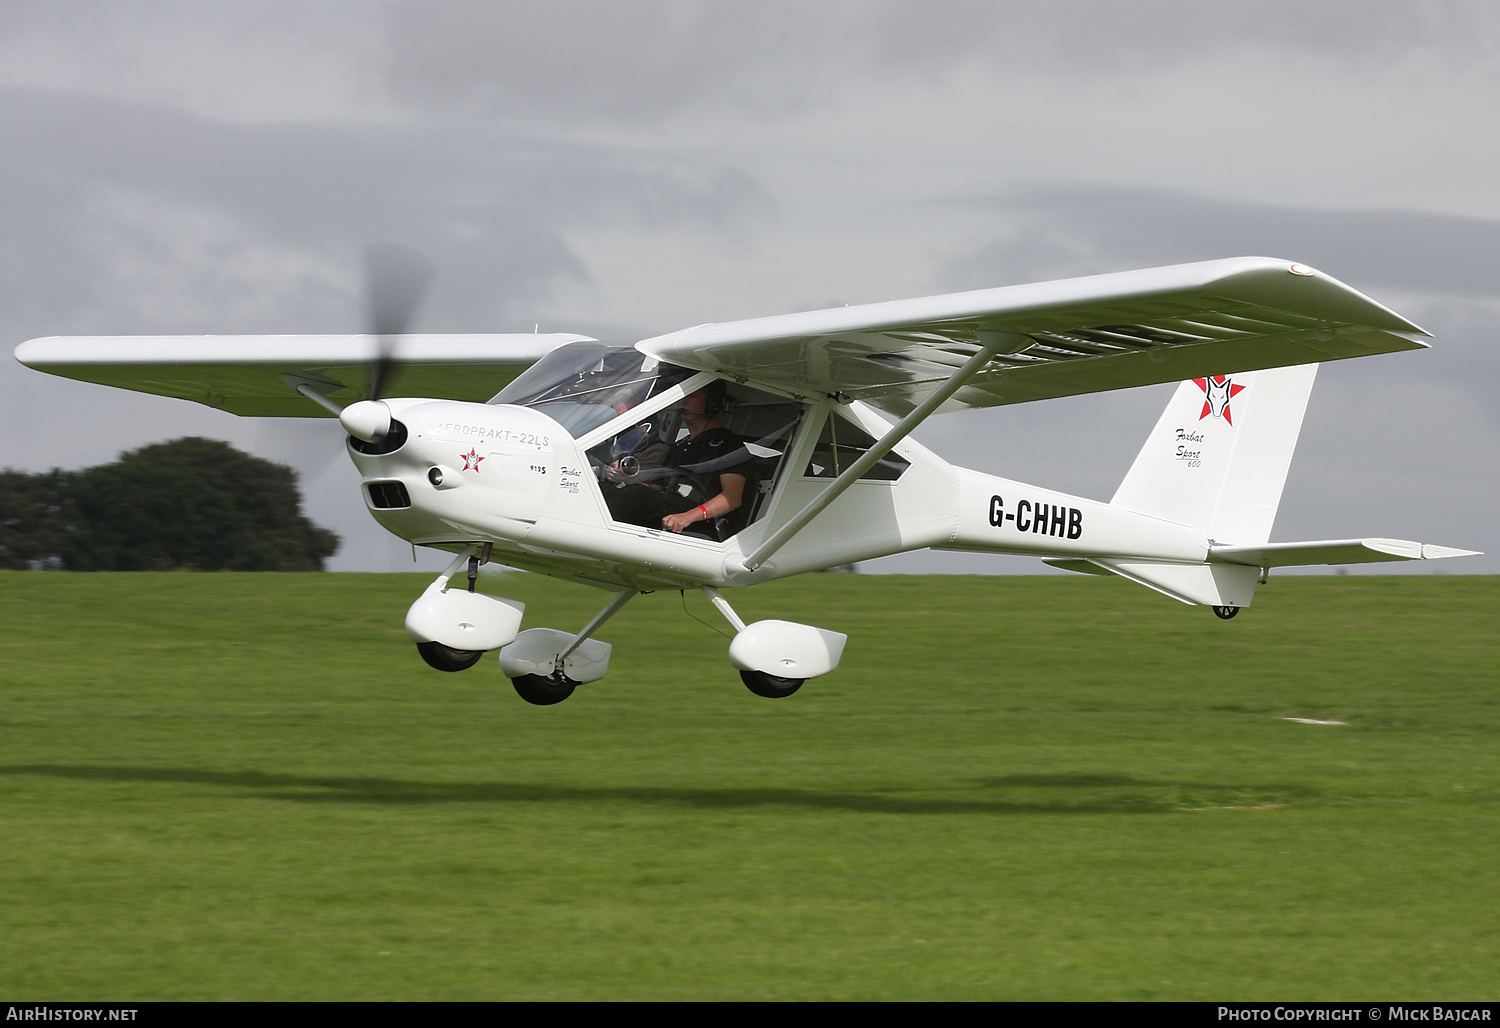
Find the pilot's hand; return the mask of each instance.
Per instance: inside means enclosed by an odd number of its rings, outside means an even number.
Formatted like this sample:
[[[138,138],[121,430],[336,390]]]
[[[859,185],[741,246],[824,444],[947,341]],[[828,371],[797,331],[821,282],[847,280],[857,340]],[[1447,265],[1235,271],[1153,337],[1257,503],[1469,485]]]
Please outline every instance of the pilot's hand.
[[[662,518],[663,527],[679,534],[692,524],[709,519],[705,507],[699,506],[684,512],[668,515]]]
[[[640,470],[639,459],[632,455],[627,455],[622,457],[610,466],[608,474],[610,482],[622,483],[634,478]]]

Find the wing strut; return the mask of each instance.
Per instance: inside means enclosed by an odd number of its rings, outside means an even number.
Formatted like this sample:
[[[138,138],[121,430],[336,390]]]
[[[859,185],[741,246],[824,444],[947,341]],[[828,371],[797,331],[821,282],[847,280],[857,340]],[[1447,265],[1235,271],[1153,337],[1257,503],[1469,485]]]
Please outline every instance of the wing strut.
[[[984,334],[985,345],[910,413],[890,429],[813,500],[775,531],[742,562],[746,571],[754,571],[872,467],[955,392],[984,368],[994,353],[1016,349],[1015,344],[1026,337],[997,332]]]
[[[317,384],[301,377],[288,374],[278,376],[299,394],[328,410],[336,417],[342,413],[344,407],[328,397],[326,393],[339,387],[323,383],[323,388],[319,389]]]

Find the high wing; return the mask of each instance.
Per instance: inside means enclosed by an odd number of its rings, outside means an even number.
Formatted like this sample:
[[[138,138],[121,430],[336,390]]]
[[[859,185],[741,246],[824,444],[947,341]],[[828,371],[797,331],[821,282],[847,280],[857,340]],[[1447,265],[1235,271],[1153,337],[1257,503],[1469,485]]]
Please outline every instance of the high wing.
[[[798,395],[842,394],[903,417],[982,348],[998,347],[985,365],[936,409],[945,412],[1424,347],[1422,329],[1349,287],[1300,264],[1254,257],[1240,258],[699,326],[640,342],[638,349],[674,364],[755,381]],[[369,395],[368,378],[378,352],[374,336],[312,336],[49,337],[22,343],[15,356],[30,367],[66,377],[200,402],[242,415],[319,416]],[[404,335],[387,393],[484,401],[531,364],[559,345],[589,338],[570,334]],[[295,390],[326,397],[322,407]]]
[[[199,402],[240,415],[305,417],[333,416],[333,411],[295,392],[299,385],[328,398],[333,409],[369,397],[369,374],[379,352],[376,338],[368,335],[274,335],[242,336],[45,337],[24,342],[14,352],[19,361],[37,370],[75,379]],[[555,346],[590,338],[573,334],[403,335],[385,393],[484,402]]]
[[[1000,346],[984,367],[937,410],[946,412],[1425,347],[1424,330],[1358,292],[1313,269],[1284,260],[1247,257],[699,326],[644,341],[637,348],[662,360],[810,395],[843,394],[902,417],[986,345]]]

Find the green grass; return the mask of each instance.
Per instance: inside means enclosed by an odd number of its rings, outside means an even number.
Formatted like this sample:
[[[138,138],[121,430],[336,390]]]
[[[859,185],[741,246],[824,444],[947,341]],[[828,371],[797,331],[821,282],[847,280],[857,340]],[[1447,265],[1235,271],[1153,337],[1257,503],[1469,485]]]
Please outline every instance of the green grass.
[[[842,668],[784,701],[752,697],[724,659],[727,640],[685,615],[676,592],[639,597],[600,633],[615,646],[610,676],[551,709],[523,704],[490,658],[462,675],[427,670],[401,632],[402,614],[426,580],[415,576],[0,573],[0,994],[8,999],[581,998],[899,998],[1496,999],[1500,994],[1500,579],[1455,577],[1280,578],[1259,593],[1257,606],[1228,624],[1125,583],[1100,579],[811,576],[730,595],[744,617],[803,620],[850,634]],[[607,594],[521,577],[510,592],[528,603],[526,625],[577,628]],[[688,597],[693,613],[722,626],[702,596]]]

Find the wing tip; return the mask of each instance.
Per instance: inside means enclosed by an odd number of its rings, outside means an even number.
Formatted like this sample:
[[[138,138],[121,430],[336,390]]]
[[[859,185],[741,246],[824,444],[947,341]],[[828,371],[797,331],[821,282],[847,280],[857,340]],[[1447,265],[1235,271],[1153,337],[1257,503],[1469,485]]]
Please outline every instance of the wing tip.
[[[1484,555],[1482,551],[1476,551],[1433,544],[1422,544],[1421,548],[1422,554],[1422,559],[1441,559],[1453,557]]]
[[[14,348],[13,355],[16,360],[26,366],[36,368],[38,364],[45,364],[45,344],[59,337],[53,336],[32,338],[21,343]]]
[[[1427,347],[1416,336],[1431,338],[1432,334],[1388,307],[1331,275],[1305,263],[1278,258],[1255,257],[1244,259],[1261,263],[1262,269],[1283,271],[1297,277],[1310,279],[1334,288],[1347,297],[1383,315],[1383,323],[1372,325],[1389,333],[1405,338],[1420,347]]]
[[[1468,556],[1482,555],[1482,551],[1474,551],[1465,549],[1405,540],[1381,539],[1364,539],[1359,541],[1368,549],[1410,560],[1429,560]]]

